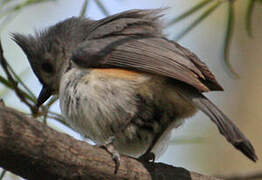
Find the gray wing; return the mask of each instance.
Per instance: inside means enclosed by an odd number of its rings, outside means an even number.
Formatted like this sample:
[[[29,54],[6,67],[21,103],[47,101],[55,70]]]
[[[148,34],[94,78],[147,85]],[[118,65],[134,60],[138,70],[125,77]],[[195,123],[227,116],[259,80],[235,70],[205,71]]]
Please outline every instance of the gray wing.
[[[73,53],[73,61],[83,67],[104,68],[109,67],[122,68],[157,74],[175,79],[184,82],[193,86],[200,91],[219,90],[223,90],[205,64],[198,59],[193,53],[174,42],[170,41],[163,37],[161,30],[162,28],[159,22],[160,13],[164,10],[162,9],[156,9],[154,10],[133,10],[127,11],[114,15],[105,18],[94,22],[88,27],[87,38]]]
[[[157,35],[161,35],[161,32],[162,28],[160,23],[159,22],[159,18],[162,16],[161,13],[164,9],[158,9],[138,10],[134,9],[134,10],[125,11],[118,14],[112,15],[97,21],[94,21],[91,25],[90,24],[86,33],[87,35],[87,39],[93,39],[100,38],[111,35],[122,34],[128,35],[135,34],[145,34],[147,35],[152,34]]]
[[[177,44],[159,36],[143,35],[114,35],[101,38],[89,40],[85,42],[73,52],[73,56],[72,58],[75,63],[84,67],[91,68],[104,68],[111,67],[128,69],[156,74],[172,78],[186,83],[193,86],[202,92],[212,90],[222,90],[222,87],[218,84],[213,75],[208,69],[206,65],[197,58],[193,53]]]

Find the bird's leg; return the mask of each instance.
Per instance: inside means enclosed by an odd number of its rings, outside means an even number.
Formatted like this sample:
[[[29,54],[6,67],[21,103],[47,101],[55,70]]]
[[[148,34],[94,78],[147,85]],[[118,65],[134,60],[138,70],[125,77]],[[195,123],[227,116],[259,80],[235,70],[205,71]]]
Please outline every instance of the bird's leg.
[[[112,155],[112,159],[114,160],[115,164],[115,169],[114,173],[116,174],[119,168],[120,164],[120,155],[118,151],[114,148],[113,143],[113,138],[110,139],[112,140],[108,141],[110,142],[103,145],[99,146],[105,149]]]
[[[149,162],[153,162],[154,164],[155,160],[155,154],[152,152],[146,152],[146,153],[139,157],[138,160],[142,162],[148,163]]]

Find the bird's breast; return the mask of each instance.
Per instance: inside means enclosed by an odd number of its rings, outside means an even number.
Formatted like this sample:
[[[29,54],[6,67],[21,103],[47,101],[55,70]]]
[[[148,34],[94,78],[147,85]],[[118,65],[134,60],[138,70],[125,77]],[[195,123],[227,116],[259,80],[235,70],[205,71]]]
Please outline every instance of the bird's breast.
[[[98,143],[104,143],[106,139],[123,129],[129,124],[131,119],[137,114],[137,97],[138,89],[141,84],[145,83],[151,78],[132,71],[117,69],[83,69],[73,68],[63,75],[60,85],[59,93],[60,105],[62,114],[64,114],[68,122],[75,129],[83,135],[88,137],[94,140]]]
[[[74,67],[63,75],[61,79],[59,92],[60,106],[61,110],[67,121],[73,128],[81,134],[93,140],[98,144],[103,144],[108,143],[108,140],[114,138],[116,148],[122,153],[133,156],[141,155],[147,150],[155,139],[163,133],[174,120],[178,119],[181,115],[193,110],[189,108],[185,109],[188,104],[177,95],[174,86],[167,83],[166,79],[162,77],[128,70],[118,69],[82,69]]]

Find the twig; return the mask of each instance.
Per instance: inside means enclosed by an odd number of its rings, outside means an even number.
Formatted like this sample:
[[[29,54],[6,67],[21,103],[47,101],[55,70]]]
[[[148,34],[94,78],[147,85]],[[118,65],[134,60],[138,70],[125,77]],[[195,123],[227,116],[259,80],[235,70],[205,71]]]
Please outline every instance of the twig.
[[[50,107],[58,100],[58,97],[56,96],[52,96],[52,98],[48,101],[47,105],[43,106],[42,108],[42,112],[44,112],[43,115],[44,113],[43,121],[46,125],[47,123],[47,116],[49,112]]]
[[[8,64],[5,58],[4,58],[2,45],[0,39],[0,64],[2,67],[7,77],[9,82],[11,83],[16,94],[22,102],[26,104],[30,109],[33,114],[35,114],[37,111],[37,109],[35,105],[33,104],[32,99],[29,99],[31,102],[28,101],[28,98],[26,98],[25,94],[18,86],[18,84],[16,80],[14,80],[8,68]]]
[[[23,88],[29,93],[32,98],[36,103],[36,97],[33,93],[29,88],[21,79],[15,72],[12,67],[8,64],[7,63],[8,68],[17,81],[23,86],[21,87],[25,87]],[[28,70],[27,68],[26,71]]]
[[[0,75],[0,82],[5,86],[9,88],[12,88],[12,85],[7,79]]]
[[[55,116],[47,115],[47,118],[56,120],[57,121],[69,128],[71,129],[68,123],[67,124],[65,120],[63,120],[65,119],[58,116]]]
[[[255,180],[262,179],[262,172],[256,172],[252,173],[246,174],[238,175],[240,174],[236,175],[224,176],[218,176],[221,178],[227,180]]]
[[[0,76],[0,83],[2,83],[5,87],[13,90],[14,89],[14,85],[8,80],[2,76]],[[33,103],[34,99],[32,99],[32,97],[27,94],[27,93],[20,89],[20,90],[23,95],[24,96],[28,99],[30,99]]]

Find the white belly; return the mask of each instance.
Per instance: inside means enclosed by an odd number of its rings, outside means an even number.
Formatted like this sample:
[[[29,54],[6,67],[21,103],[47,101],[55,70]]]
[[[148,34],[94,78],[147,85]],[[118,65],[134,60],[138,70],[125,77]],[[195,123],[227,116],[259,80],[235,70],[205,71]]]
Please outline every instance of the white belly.
[[[153,84],[157,79],[152,75],[126,72],[131,75],[124,78],[115,74],[109,70],[106,75],[98,70],[89,69],[81,70],[76,67],[65,73],[61,80],[59,94],[60,106],[62,113],[71,127],[82,135],[93,140],[96,144],[100,145],[112,142],[114,146],[121,154],[125,154],[130,156],[137,157],[144,154],[149,148],[153,144],[155,145],[151,150],[155,153],[163,152],[168,142],[172,127],[176,127],[182,123],[176,119],[172,113],[172,109],[178,110],[185,105],[188,106],[184,101],[181,101],[172,88],[161,84],[161,80],[159,84]],[[168,98],[163,100],[164,104],[158,104],[164,97]],[[161,114],[156,110],[162,108]],[[121,74],[123,70],[119,70],[118,74]],[[149,123],[150,127],[144,123],[143,122]],[[165,91],[166,95],[161,96]],[[161,137],[156,138],[160,134]],[[153,141],[157,139],[157,143]],[[165,114],[167,111],[169,115]],[[154,118],[160,115],[160,117]]]
[[[113,138],[114,139],[114,143],[117,149],[124,154],[133,155],[135,156],[144,153],[152,141],[153,135],[145,131],[139,131],[135,125],[131,125],[130,121],[137,112],[135,90],[138,84],[148,80],[148,77],[139,77],[136,81],[117,78],[109,78],[101,76],[91,70],[81,70],[74,68],[63,76],[60,86],[59,96],[60,102],[60,106],[62,113],[71,127],[82,135],[92,140],[98,144],[104,144]],[[137,133],[139,133],[143,140],[137,138]],[[127,144],[132,144],[131,146],[127,146]]]

